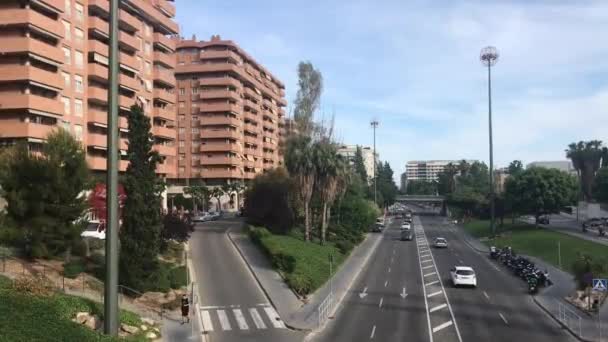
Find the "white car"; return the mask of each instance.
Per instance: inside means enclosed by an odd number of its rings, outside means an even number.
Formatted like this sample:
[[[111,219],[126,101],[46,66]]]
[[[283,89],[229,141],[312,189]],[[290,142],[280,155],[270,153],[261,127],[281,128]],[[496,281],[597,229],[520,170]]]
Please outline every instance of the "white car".
[[[81,233],[81,237],[86,238],[91,238],[105,240],[106,236],[106,231],[101,226],[100,228],[101,224],[99,221],[93,221],[89,222],[86,229]]]
[[[476,275],[474,271],[471,267],[465,266],[456,266],[449,271],[451,276],[452,282],[455,287],[460,286],[468,286],[477,287],[477,282]]]
[[[401,226],[401,230],[410,230],[411,228],[411,224],[406,222],[407,223],[403,223]]]
[[[446,239],[441,237],[436,237],[434,241],[434,246],[437,248],[447,248],[448,246],[447,240]]]

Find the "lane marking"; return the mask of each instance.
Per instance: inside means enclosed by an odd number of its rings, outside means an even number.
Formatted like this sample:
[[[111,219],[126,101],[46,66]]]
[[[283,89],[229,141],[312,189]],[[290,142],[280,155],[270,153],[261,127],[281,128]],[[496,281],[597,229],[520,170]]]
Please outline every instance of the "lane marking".
[[[249,328],[247,324],[244,316],[241,310],[242,309],[233,309],[233,312],[240,330],[248,330]]]
[[[430,265],[422,267],[422,269],[426,269],[434,267],[432,266],[434,265]]]
[[[389,266],[388,271],[389,274],[391,272],[391,268]]]
[[[222,328],[222,330],[231,330],[231,326],[227,316],[224,310],[217,310],[218,317],[220,321],[220,324]]]
[[[439,305],[432,308],[430,310],[431,313],[436,311],[447,307],[447,304],[444,303],[444,304]]]
[[[388,279],[386,282],[385,280],[384,287],[387,287],[388,283]]]
[[[266,326],[257,310],[254,308],[250,308],[249,311],[252,318],[257,329],[266,329]]]
[[[380,300],[379,304],[379,308],[383,307],[382,306],[383,300],[383,296]]]
[[[359,295],[362,300],[366,295],[367,297],[367,287],[365,287],[361,293]]]
[[[427,325],[429,333],[429,342],[433,342],[433,334],[432,336],[431,329],[432,329],[430,316],[428,300],[427,298],[434,296],[434,294],[428,295],[427,294],[426,287],[422,286],[425,305],[426,316],[427,320]],[[423,263],[419,255],[419,262],[421,280],[423,278],[422,262]],[[420,252],[419,244],[416,245],[417,253],[419,254]],[[415,232],[418,236],[419,230],[420,229],[416,229]],[[432,260],[427,260],[428,262],[432,262]]]
[[[371,332],[370,339],[373,339],[375,334],[376,326],[374,325]]]
[[[435,280],[437,281],[433,281],[429,283],[426,283],[425,286],[428,286],[433,285],[439,283],[439,280]]]
[[[393,262],[394,258],[392,256],[391,259],[391,265]]]
[[[454,323],[451,320],[441,324],[440,325],[433,328],[433,333],[434,333],[443,329],[447,327],[452,325]]]
[[[504,322],[504,323],[508,325],[509,324],[505,317],[504,317],[502,313],[499,313],[499,315],[502,319]]]
[[[200,309],[203,310],[223,309],[230,308],[240,308],[240,305],[238,304],[234,305],[216,306],[201,306]]]
[[[273,307],[265,307],[264,310],[275,328],[286,328],[285,324],[283,322]]]
[[[211,320],[210,313],[207,311],[202,311],[201,314],[202,319],[203,323],[204,331],[213,331],[213,325]]]
[[[490,298],[486,292],[487,291],[483,291],[483,293],[487,300],[490,300]]]
[[[429,276],[434,275],[437,273],[435,272],[430,272],[432,273],[424,274],[424,277],[428,277]]]
[[[489,264],[495,269],[500,272],[501,271],[497,266],[492,263]]]

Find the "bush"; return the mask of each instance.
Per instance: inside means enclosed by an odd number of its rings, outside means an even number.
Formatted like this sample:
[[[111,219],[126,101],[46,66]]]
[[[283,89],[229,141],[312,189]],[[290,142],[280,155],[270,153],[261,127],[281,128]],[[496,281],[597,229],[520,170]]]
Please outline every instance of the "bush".
[[[287,275],[286,279],[287,283],[296,293],[301,294],[307,294],[313,291],[312,281],[310,277],[306,275],[297,273]]]
[[[81,259],[74,259],[67,263],[64,263],[64,267],[63,274],[65,277],[73,279],[77,277],[81,273],[85,272],[85,265]]]
[[[294,257],[288,254],[282,253],[277,253],[272,256],[272,262],[274,267],[283,272],[290,273],[294,272],[296,261]]]
[[[82,257],[86,257],[87,251],[87,245],[85,241],[83,240],[76,240],[72,246],[72,254],[78,256]]]
[[[342,241],[337,241],[335,244],[342,254],[348,255],[353,248],[354,248],[354,244],[350,241],[346,240],[340,240]]]
[[[290,193],[294,193],[294,186],[292,181],[284,169],[274,169],[257,176],[253,180],[245,193],[245,197],[244,210],[247,214],[247,219],[250,224],[265,226],[270,231],[274,233],[283,234],[287,233],[294,223],[295,217],[291,202]]]
[[[13,282],[13,289],[17,292],[33,296],[48,297],[54,293],[54,289],[52,284],[46,278],[42,277],[20,277]]]
[[[186,266],[177,266],[179,267],[175,267],[170,270],[169,275],[170,287],[173,289],[179,289],[188,285],[187,280],[188,280],[187,271],[188,273]]]
[[[12,287],[12,283],[13,283],[11,279],[7,277],[0,275],[0,289]]]
[[[254,227],[250,226],[248,232],[250,237],[253,242],[259,245],[261,245],[261,240],[266,237],[270,236],[271,234],[266,228],[260,227]]]

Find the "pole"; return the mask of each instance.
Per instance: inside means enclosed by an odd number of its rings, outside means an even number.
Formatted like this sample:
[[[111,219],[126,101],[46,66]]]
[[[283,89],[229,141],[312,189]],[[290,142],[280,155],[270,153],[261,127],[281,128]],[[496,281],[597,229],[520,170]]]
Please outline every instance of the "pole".
[[[488,63],[488,107],[489,129],[489,160],[490,189],[490,201],[491,223],[491,227],[492,235],[495,236],[495,196],[493,168],[493,147],[492,124],[492,110],[491,87],[491,63]]]
[[[106,271],[104,305],[104,333],[115,337],[118,333],[118,227],[118,131],[118,75],[119,69],[118,30],[119,0],[110,0],[109,45],[108,109],[107,142],[107,198],[106,247]]]
[[[373,128],[373,156],[374,166],[373,170],[374,188],[374,201],[377,206],[377,199],[377,173],[376,146],[376,129],[378,125],[378,121],[374,119],[373,121],[372,119],[371,125]]]
[[[558,241],[558,264],[560,269],[562,269],[561,258],[561,241]]]

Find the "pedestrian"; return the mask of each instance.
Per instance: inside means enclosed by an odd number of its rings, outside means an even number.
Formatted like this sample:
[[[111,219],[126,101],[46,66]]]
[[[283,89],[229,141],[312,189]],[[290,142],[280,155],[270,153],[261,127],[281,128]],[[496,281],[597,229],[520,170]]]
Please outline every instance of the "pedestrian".
[[[183,294],[181,300],[181,301],[182,320],[181,324],[188,323],[190,323],[189,312],[189,302],[188,298],[186,294]]]

